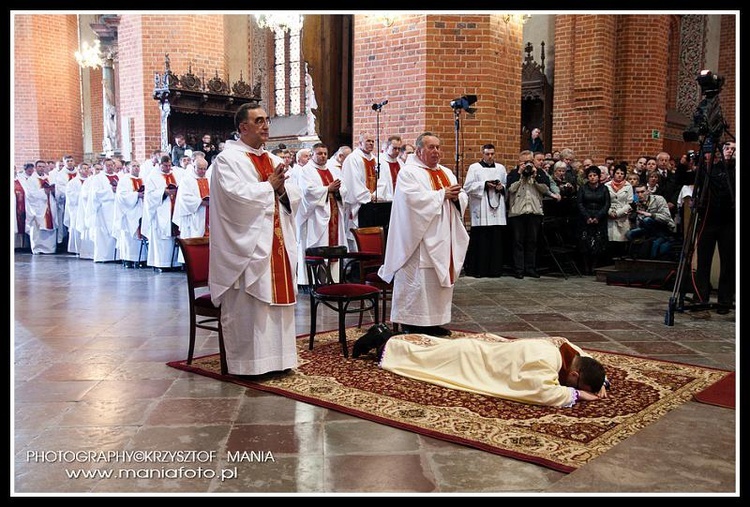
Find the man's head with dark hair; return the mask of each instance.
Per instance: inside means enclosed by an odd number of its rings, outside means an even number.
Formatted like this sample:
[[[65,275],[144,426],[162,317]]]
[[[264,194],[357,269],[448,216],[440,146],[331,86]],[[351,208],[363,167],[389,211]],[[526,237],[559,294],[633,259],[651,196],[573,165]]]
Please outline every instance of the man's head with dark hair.
[[[235,113],[234,122],[235,127],[239,132],[240,128],[240,123],[247,121],[248,117],[248,111],[255,109],[261,108],[260,104],[256,103],[246,103],[241,105]]]
[[[604,383],[605,377],[605,371],[603,365],[594,358],[585,356],[578,356],[579,387],[580,389],[594,393],[598,393]]]

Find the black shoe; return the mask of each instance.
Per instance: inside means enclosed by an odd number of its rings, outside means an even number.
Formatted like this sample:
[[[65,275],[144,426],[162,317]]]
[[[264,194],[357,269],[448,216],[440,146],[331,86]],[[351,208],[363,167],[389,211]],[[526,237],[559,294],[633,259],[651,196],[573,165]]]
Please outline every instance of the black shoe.
[[[540,275],[534,270],[533,270],[526,271],[525,275],[533,278],[540,278]]]
[[[428,334],[432,336],[449,336],[453,333],[450,330],[444,327],[440,326],[432,326],[428,328]]]
[[[717,314],[721,315],[725,315],[730,313],[730,308],[726,306],[719,306],[716,311]]]
[[[422,326],[412,325],[403,324],[402,326],[405,333],[410,334],[430,334],[430,328]]]
[[[519,272],[516,272],[513,274],[514,278],[518,279],[522,279],[524,278],[524,274]]]

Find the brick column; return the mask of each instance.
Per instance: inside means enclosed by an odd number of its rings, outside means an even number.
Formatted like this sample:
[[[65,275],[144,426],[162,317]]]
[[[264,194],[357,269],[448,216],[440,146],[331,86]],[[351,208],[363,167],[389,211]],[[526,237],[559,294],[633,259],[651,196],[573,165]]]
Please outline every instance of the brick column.
[[[602,162],[606,155],[612,154],[618,159],[632,160],[644,153],[655,154],[662,149],[662,139],[651,139],[652,129],[664,134],[667,93],[667,80],[663,73],[666,67],[670,16],[632,15],[615,16],[571,15],[557,16],[555,31],[555,84],[553,145],[555,149],[572,148],[578,159],[591,155],[595,162]]]
[[[408,142],[413,142],[421,132],[428,130],[440,137],[442,149],[442,164],[456,171],[455,148],[456,143],[454,110],[450,106],[451,100],[466,95],[477,95],[476,113],[471,116],[462,111],[459,116],[460,126],[459,152],[464,153],[460,165],[463,178],[469,165],[481,158],[481,144],[490,143],[496,144],[497,160],[510,168],[517,163],[520,124],[522,41],[522,26],[519,19],[514,17],[505,22],[504,15],[398,15],[391,26],[386,26],[376,16],[356,15],[354,23],[353,88],[354,130],[353,134],[355,145],[361,132],[368,131],[376,135],[376,114],[371,107],[373,103],[389,100],[380,115],[380,136],[381,144],[389,135],[400,134]]]
[[[14,104],[13,161],[15,165],[21,167],[23,163],[37,159],[59,159],[66,154],[72,154],[78,163],[84,154],[81,132],[81,111],[79,69],[73,53],[78,49],[77,23],[75,15],[45,15],[15,14],[14,19],[14,52],[13,56],[14,78],[12,83]]]

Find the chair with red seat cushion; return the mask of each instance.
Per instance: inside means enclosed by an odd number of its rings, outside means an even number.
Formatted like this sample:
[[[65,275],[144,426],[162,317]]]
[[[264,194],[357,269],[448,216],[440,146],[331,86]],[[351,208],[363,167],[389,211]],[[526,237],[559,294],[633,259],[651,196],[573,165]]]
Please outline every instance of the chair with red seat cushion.
[[[209,241],[208,237],[198,238],[178,238],[178,243],[184,258],[184,265],[188,283],[188,300],[190,311],[190,332],[187,364],[192,364],[195,345],[196,329],[199,328],[218,332],[221,373],[226,375],[228,371],[221,322],[221,308],[213,305],[209,293],[205,291],[208,286],[208,274],[210,254]],[[197,289],[204,289],[202,294],[197,295]]]
[[[321,303],[337,312],[339,339],[344,357],[349,357],[348,346],[346,339],[346,315],[352,313],[361,313],[373,310],[375,315],[375,322],[378,323],[378,308],[380,292],[377,288],[365,284],[355,283],[335,283],[331,274],[329,260],[323,256],[307,255],[305,260],[310,288],[310,324],[309,350],[313,349],[317,318],[317,308]]]
[[[377,288],[381,293],[381,300],[382,322],[387,322],[387,303],[392,299],[393,284],[384,281],[378,275],[378,271],[384,262],[385,246],[385,239],[384,228],[381,226],[351,228],[356,242],[358,251],[365,253],[378,253],[377,257],[359,261],[360,267],[360,282]],[[360,314],[360,327],[362,322],[362,317]],[[394,324],[394,331],[398,325]]]

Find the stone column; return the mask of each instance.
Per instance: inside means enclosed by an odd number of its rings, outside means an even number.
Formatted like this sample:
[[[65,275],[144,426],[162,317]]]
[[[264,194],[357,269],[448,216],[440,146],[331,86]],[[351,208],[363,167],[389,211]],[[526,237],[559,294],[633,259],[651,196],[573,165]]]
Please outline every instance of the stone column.
[[[113,53],[108,52],[104,60],[102,68],[103,108],[104,135],[102,144],[103,152],[110,156],[120,149],[118,138],[118,119],[115,90],[114,61]]]

